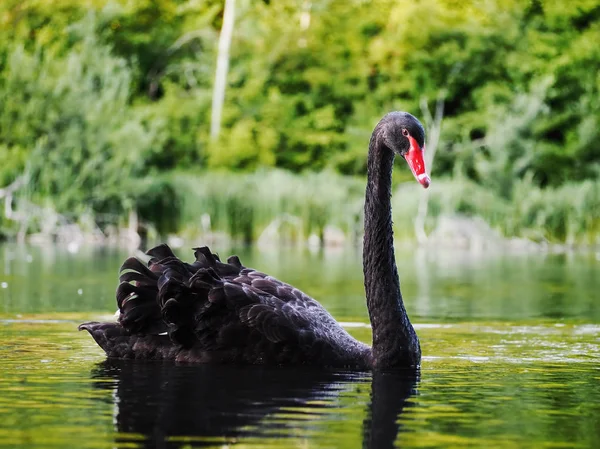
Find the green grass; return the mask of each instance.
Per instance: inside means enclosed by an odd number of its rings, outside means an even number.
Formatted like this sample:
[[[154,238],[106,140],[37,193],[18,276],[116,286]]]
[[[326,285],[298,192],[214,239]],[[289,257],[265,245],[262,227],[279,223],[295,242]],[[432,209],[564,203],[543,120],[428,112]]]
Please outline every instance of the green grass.
[[[326,225],[335,225],[348,234],[361,219],[364,184],[360,179],[346,177],[330,172],[326,172],[297,175],[278,170],[269,170],[246,174],[237,174],[226,172],[206,172],[199,174],[178,173],[168,176],[179,195],[181,208],[180,222],[182,230],[187,233],[201,232],[203,228],[201,224],[203,214],[208,214],[211,218],[211,230],[223,231],[234,238],[249,242],[259,237],[261,232],[273,221],[285,217],[294,217],[300,224],[296,230],[297,237],[314,233],[321,236]]]
[[[248,243],[256,240],[269,224],[285,217],[298,224],[287,229],[287,236],[294,240],[304,238],[312,233],[322,236],[325,226],[331,225],[341,229],[347,237],[359,235],[362,231],[362,210],[364,198],[365,179],[344,176],[331,172],[295,174],[279,170],[265,170],[247,174],[224,172],[172,173],[156,182],[168,193],[172,217],[169,227],[189,236],[203,234],[202,217],[206,213],[211,219],[211,230],[223,232],[239,241]],[[512,200],[503,198],[492,191],[464,178],[450,179],[435,179],[429,190],[429,205],[426,227],[428,231],[434,229],[439,217],[457,214],[482,218],[491,226],[507,237],[524,237],[539,241],[576,244],[595,244],[600,242],[600,182],[588,181],[555,188],[540,189],[527,180],[515,181]],[[413,181],[395,183],[392,200],[396,238],[405,240],[414,239],[413,220],[417,212],[419,198],[426,193]],[[165,223],[165,216],[163,211],[161,220]],[[161,211],[167,206],[162,201]]]
[[[212,172],[172,172],[131,183],[131,206],[137,210],[141,220],[155,228],[163,235],[175,233],[192,239],[207,233],[223,233],[240,243],[254,243],[271,224],[280,223],[278,237],[293,242],[304,241],[311,233],[323,238],[327,226],[337,227],[351,242],[362,235],[365,178],[345,176],[331,171],[297,174],[275,169],[265,169],[252,173]],[[425,227],[427,232],[434,230],[440,217],[457,215],[480,217],[502,235],[556,243],[592,245],[600,243],[600,181],[569,182],[560,187],[540,189],[527,179],[513,181],[510,200],[464,177],[434,179],[429,191],[425,191],[411,178],[399,175],[394,185],[392,201],[395,237],[400,240],[415,239],[413,222],[422,195],[429,195],[429,204]],[[8,238],[17,234],[17,224],[0,216],[0,234]],[[78,218],[75,210],[68,217],[74,221],[95,220],[102,228],[106,214],[95,215],[89,210]],[[107,222],[123,226],[127,224],[127,214],[120,216],[112,214]],[[32,221],[27,231],[36,233],[38,226]],[[53,205],[52,198],[47,198],[47,204]],[[210,228],[206,223],[210,216]]]

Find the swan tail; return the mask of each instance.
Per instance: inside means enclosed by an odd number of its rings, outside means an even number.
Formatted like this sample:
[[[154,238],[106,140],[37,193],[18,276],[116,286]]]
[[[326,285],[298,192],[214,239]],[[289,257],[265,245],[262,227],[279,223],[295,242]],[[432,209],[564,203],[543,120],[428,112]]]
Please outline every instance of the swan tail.
[[[112,353],[117,345],[118,340],[130,335],[128,331],[117,323],[110,323],[88,322],[78,326],[78,331],[86,330],[91,335],[94,340],[107,354]]]
[[[177,354],[178,348],[174,346],[167,336],[159,335],[136,335],[131,333],[119,323],[111,322],[101,323],[97,322],[82,323],[78,328],[80,331],[85,330],[90,334],[95,341],[104,351],[108,357],[121,358],[139,358],[168,359],[172,358]]]

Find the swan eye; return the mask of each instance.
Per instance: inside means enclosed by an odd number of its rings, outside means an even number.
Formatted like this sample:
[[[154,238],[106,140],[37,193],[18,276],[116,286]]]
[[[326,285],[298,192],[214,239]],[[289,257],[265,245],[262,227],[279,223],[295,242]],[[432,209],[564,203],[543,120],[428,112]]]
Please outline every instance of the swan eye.
[[[403,136],[408,137],[409,135],[409,134],[408,130],[404,128],[403,130],[402,128],[402,132]]]

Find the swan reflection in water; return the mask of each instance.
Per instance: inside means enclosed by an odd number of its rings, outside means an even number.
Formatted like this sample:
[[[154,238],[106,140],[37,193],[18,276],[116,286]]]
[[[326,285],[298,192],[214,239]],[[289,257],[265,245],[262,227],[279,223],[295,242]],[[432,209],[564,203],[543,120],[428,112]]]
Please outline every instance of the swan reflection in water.
[[[331,411],[334,420],[347,419],[348,414],[335,414],[336,409],[341,410],[347,402],[339,400],[342,395],[357,395],[371,387],[370,398],[364,397],[366,411],[361,411],[363,448],[392,448],[399,431],[398,417],[410,403],[406,400],[416,393],[418,374],[414,372],[363,373],[292,368],[246,367],[203,365],[175,365],[167,363],[107,359],[96,366],[92,374],[96,387],[113,390],[115,441],[118,445],[131,442],[148,447],[170,448],[183,447],[217,447],[246,438],[256,441],[277,438],[310,438],[318,426],[321,415]],[[356,401],[351,401],[349,407],[356,407]],[[340,435],[329,435],[336,438]]]

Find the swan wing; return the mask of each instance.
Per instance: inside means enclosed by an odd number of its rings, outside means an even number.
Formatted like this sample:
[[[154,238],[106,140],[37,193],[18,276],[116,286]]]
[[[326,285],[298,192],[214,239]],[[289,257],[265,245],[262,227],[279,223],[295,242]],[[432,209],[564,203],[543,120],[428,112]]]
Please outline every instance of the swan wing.
[[[172,342],[184,348],[196,348],[217,354],[230,361],[261,361],[268,359],[277,363],[289,362],[289,357],[304,358],[313,361],[325,357],[340,358],[350,346],[355,349],[357,342],[345,332],[326,310],[315,300],[298,289],[262,272],[243,266],[236,256],[232,256],[224,263],[206,247],[196,249],[196,261],[190,265],[177,258],[165,244],[147,252],[151,257],[147,267],[135,258],[127,259],[121,270],[121,283],[116,294],[120,312],[119,322],[132,333],[157,333],[167,331]]]

